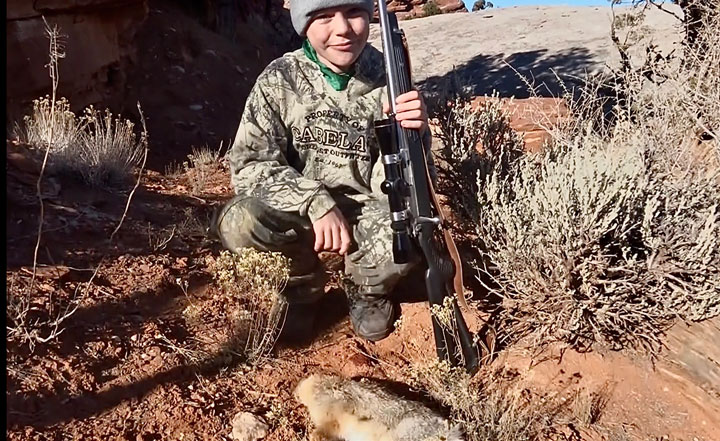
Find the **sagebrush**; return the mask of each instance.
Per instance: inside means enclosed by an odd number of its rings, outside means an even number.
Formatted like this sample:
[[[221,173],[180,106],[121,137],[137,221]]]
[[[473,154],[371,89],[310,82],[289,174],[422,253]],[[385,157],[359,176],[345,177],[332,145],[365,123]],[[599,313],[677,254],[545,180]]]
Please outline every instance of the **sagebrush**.
[[[437,4],[433,0],[429,0],[428,2],[423,5],[423,11],[425,16],[429,16],[436,15],[444,13],[443,12]]]
[[[487,174],[492,167],[509,167],[523,152],[521,137],[512,129],[497,94],[482,103],[474,103],[470,95],[456,87],[449,91],[445,91],[430,108],[430,115],[436,127],[435,135],[441,142],[438,158],[441,162],[439,169],[443,184],[443,193],[448,197],[452,207],[457,207],[461,226],[465,229],[471,228],[478,215],[478,206],[475,200],[478,188],[477,173]]]
[[[283,324],[287,305],[280,295],[289,279],[289,260],[279,252],[262,252],[249,248],[240,248],[234,253],[223,250],[211,267],[216,283],[230,301],[228,307],[237,308],[238,314],[235,315],[233,327],[236,334],[233,338],[242,354],[249,363],[256,363],[265,359],[273,349]]]
[[[123,188],[131,181],[133,169],[140,166],[147,148],[147,134],[144,130],[137,136],[133,122],[114,115],[108,109],[103,112],[91,106],[85,109],[82,115],[78,116],[70,110],[70,103],[64,98],[58,99],[53,108],[49,96],[34,100],[32,113],[24,118],[24,129],[21,134],[25,142],[39,150],[48,149],[48,167],[51,172],[67,174],[77,177],[91,186],[106,188]]]
[[[479,269],[494,282],[488,287],[504,299],[498,322],[505,339],[515,340],[532,335],[534,343],[562,340],[582,349],[598,342],[614,347],[644,347],[655,352],[661,345],[661,333],[677,319],[702,320],[720,313],[720,28],[717,20],[709,23],[703,36],[711,50],[699,56],[687,55],[682,63],[667,63],[660,58],[652,75],[633,69],[625,70],[626,76],[613,83],[617,93],[610,119],[603,100],[568,101],[572,112],[568,121],[551,131],[552,141],[540,154],[508,155],[507,150],[484,148],[477,154],[472,148],[488,131],[487,127],[507,125],[507,116],[489,109],[469,109],[467,100],[448,109],[449,121],[440,121],[443,135],[446,150],[459,161],[449,173],[466,187],[476,190],[474,201],[464,197],[463,213],[470,216],[478,234],[477,247],[486,257]],[[595,83],[586,85],[586,97],[599,89]],[[498,120],[495,124],[477,123],[487,118]],[[641,21],[627,18],[624,24],[631,26]],[[474,188],[464,183],[476,179]]]

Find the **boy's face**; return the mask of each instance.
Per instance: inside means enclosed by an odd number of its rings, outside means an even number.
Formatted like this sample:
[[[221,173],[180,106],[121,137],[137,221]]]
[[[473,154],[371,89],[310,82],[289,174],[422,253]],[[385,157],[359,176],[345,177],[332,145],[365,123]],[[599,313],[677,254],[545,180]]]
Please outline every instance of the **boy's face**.
[[[347,6],[324,9],[315,13],[306,31],[306,35],[310,43],[316,51],[320,61],[336,72],[344,72],[349,70],[357,59],[365,46],[369,33],[369,17],[367,11],[354,6]]]

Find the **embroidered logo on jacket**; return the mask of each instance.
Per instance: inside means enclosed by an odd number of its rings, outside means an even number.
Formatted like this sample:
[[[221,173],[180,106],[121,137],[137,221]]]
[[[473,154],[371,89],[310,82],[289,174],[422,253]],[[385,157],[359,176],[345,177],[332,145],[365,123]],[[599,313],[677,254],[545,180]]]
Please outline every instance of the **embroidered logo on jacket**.
[[[291,127],[295,148],[301,151],[310,149],[318,151],[320,153],[349,159],[370,160],[370,156],[367,152],[367,141],[365,135],[315,126],[302,128],[296,127]],[[321,149],[317,147],[330,147]]]

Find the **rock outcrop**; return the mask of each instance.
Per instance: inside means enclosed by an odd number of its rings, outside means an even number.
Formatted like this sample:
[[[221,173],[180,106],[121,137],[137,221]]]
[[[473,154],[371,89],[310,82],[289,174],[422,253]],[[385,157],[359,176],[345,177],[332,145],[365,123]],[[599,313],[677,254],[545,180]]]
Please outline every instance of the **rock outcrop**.
[[[399,19],[403,19],[418,18],[426,16],[426,4],[430,2],[434,2],[442,13],[459,12],[468,12],[461,0],[389,0],[387,3],[389,12],[395,12]]]
[[[391,0],[388,4],[389,10],[395,12],[400,19],[417,18],[423,17],[427,15],[426,10],[426,4],[430,2],[434,2],[442,13],[461,12],[468,12],[461,0]]]
[[[47,69],[49,44],[45,29],[44,16],[50,26],[57,25],[63,37],[62,41],[67,48],[67,55],[60,63],[59,79],[59,93],[70,98],[75,109],[91,103],[103,101],[115,91],[123,88],[125,83],[125,73],[135,57],[133,36],[148,15],[148,0],[7,0],[7,94],[8,118],[18,119],[18,114],[29,101],[50,92],[51,84]]]
[[[563,98],[533,97],[522,99],[496,98],[484,96],[473,99],[473,106],[480,106],[489,101],[499,101],[502,108],[508,115],[512,129],[519,133],[524,142],[526,151],[533,152],[539,152],[545,143],[551,140],[551,136],[546,129],[555,127],[564,122],[569,115],[569,110],[566,102]]]

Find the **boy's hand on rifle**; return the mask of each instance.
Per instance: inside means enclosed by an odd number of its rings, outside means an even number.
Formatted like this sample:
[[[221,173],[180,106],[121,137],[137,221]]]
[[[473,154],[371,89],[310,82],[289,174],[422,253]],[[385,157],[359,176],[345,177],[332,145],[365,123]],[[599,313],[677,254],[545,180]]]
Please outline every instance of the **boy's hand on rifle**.
[[[333,251],[338,252],[342,255],[346,255],[352,244],[352,240],[348,223],[339,209],[335,207],[312,224],[315,236],[314,250],[317,252],[324,251]]]
[[[421,95],[417,90],[412,90],[397,97],[396,104],[396,112],[395,119],[400,122],[403,128],[411,129],[424,130],[427,126],[428,117],[426,107]],[[389,114],[391,110],[389,105],[386,101],[383,105],[383,110],[385,114]]]

